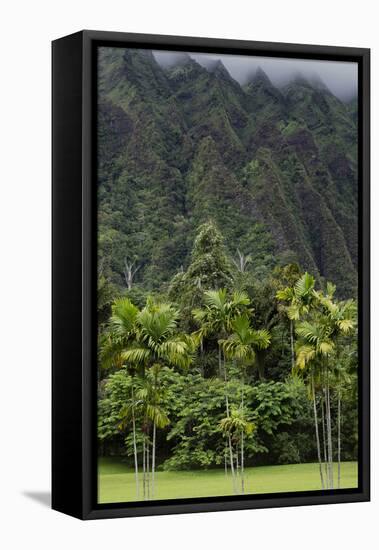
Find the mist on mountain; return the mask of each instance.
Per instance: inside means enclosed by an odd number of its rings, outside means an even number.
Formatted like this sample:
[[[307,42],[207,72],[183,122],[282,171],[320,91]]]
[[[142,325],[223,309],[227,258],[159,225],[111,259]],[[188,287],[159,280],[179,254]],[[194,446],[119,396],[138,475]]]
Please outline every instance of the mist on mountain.
[[[232,77],[243,85],[259,67],[268,75],[274,85],[280,87],[287,84],[298,74],[302,74],[306,79],[323,81],[332,93],[342,100],[348,102],[357,95],[358,67],[357,63],[349,62],[323,61],[254,56],[245,56],[173,52],[160,50],[154,50],[154,56],[162,67],[173,65],[182,56],[190,57],[209,70],[218,60],[222,61]]]
[[[226,56],[222,57],[165,53],[165,59],[149,50],[100,48],[98,94],[98,162],[99,255],[104,273],[113,283],[122,287],[125,256],[139,266],[135,284],[145,292],[164,288],[175,274],[188,264],[196,230],[201,223],[212,219],[222,232],[228,252],[232,258],[238,250],[251,256],[251,268],[259,279],[268,275],[275,266],[295,262],[322,281],[330,280],[337,284],[340,296],[355,296],[357,285],[358,251],[358,230],[357,105],[355,100],[345,102],[337,97],[326,72],[305,72],[292,64],[292,73],[279,83],[279,74],[268,70],[261,57],[257,66],[245,67],[245,79],[239,81]]]

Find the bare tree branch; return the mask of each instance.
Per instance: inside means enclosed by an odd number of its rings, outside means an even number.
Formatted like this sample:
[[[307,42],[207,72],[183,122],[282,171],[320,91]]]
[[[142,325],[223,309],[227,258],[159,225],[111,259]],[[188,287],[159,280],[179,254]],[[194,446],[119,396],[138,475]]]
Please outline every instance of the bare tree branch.
[[[133,280],[141,265],[134,265],[136,264],[136,260],[131,261],[130,262],[126,256],[124,259],[125,270],[124,268],[124,275],[128,290],[132,289]]]

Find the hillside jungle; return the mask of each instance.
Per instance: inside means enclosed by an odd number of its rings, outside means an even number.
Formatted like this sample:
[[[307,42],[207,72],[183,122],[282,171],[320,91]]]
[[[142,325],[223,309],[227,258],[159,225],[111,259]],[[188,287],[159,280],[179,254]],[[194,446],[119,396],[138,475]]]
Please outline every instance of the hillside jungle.
[[[177,65],[164,70],[150,51],[103,48],[99,55],[98,184],[98,313],[99,335],[98,433],[100,460],[116,459],[134,472],[134,499],[156,498],[162,472],[224,470],[232,494],[248,492],[245,472],[252,468],[296,464],[316,464],[319,489],[340,488],[343,463],[356,462],[358,441],[357,414],[357,153],[356,102],[342,103],[318,80],[311,82],[298,75],[285,88],[276,88],[261,69],[243,87],[232,79],[220,61],[209,71],[184,54]]]

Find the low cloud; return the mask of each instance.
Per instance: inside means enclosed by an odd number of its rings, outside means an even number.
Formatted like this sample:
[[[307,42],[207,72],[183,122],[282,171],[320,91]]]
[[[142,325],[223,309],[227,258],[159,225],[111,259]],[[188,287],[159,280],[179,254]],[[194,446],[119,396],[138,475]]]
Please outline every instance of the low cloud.
[[[309,79],[319,78],[329,89],[335,95],[343,101],[347,101],[357,95],[358,79],[358,64],[353,62],[325,61],[249,56],[223,55],[160,51],[154,51],[154,56],[161,65],[167,67],[183,61],[188,55],[207,69],[217,60],[221,60],[233,78],[243,85],[259,66],[264,70],[275,86],[282,86],[288,83],[295,75],[300,74]]]

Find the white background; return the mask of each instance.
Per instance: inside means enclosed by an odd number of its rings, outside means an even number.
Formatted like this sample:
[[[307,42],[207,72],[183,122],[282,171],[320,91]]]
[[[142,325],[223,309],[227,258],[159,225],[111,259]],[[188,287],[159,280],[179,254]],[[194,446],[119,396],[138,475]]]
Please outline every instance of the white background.
[[[373,503],[159,517],[82,522],[50,510],[46,503],[50,479],[50,41],[83,28],[106,30],[367,47],[372,47],[372,100],[373,106],[372,153],[373,247],[378,237],[378,190],[376,184],[378,169],[377,153],[378,149],[377,99],[378,93],[378,22],[374,0],[319,0],[315,2],[300,0],[218,0],[213,2],[204,0],[146,0],[142,1],[92,0],[50,0],[16,1],[1,4],[0,119],[1,142],[0,235],[1,283],[0,320],[1,324],[0,433],[0,477],[0,543],[4,549],[23,548],[86,548],[193,549],[275,548],[284,549],[341,549],[375,548],[378,540],[379,506],[377,498],[378,461],[376,429],[379,400],[374,361],[373,366]],[[373,249],[373,358],[377,355],[376,329],[378,325],[377,255]]]

